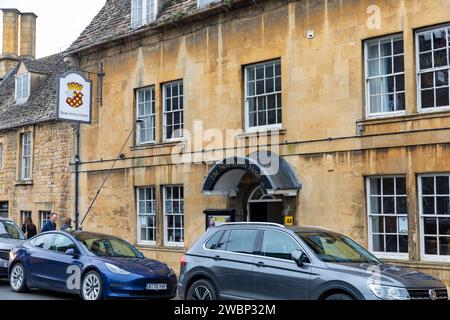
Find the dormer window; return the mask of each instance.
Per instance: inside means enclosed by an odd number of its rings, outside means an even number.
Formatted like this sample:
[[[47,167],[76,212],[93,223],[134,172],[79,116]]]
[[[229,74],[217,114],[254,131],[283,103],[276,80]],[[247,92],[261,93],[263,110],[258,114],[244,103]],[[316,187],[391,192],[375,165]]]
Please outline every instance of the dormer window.
[[[132,19],[132,28],[136,28],[150,23],[154,21],[157,13],[157,0],[132,0],[132,13],[131,11]]]
[[[16,103],[21,103],[25,102],[28,98],[30,94],[30,75],[31,74],[27,73],[19,76],[16,76],[15,85],[15,95]]]
[[[222,3],[221,2],[221,0],[197,0],[197,7],[198,9],[202,9],[207,7],[212,4]]]

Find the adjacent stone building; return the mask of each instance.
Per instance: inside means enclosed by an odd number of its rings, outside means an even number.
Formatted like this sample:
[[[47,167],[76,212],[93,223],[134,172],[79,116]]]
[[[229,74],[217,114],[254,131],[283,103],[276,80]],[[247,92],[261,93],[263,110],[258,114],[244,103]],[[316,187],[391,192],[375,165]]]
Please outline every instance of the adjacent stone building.
[[[449,85],[450,55],[450,2],[437,0],[381,0],[215,1],[109,0],[67,52],[82,70],[96,70],[103,64],[102,96],[96,96],[92,125],[81,128],[81,214],[86,210],[124,143],[125,147],[84,224],[84,228],[115,234],[135,243],[148,255],[176,265],[183,252],[205,230],[208,214],[218,219],[283,222],[283,217],[293,215],[295,224],[323,226],[348,235],[383,259],[432,273],[450,284],[450,118]],[[260,157],[268,151],[281,170],[270,172]],[[94,76],[94,87],[100,83]]]
[[[3,9],[3,22],[4,32],[2,52],[0,60],[0,116],[0,215],[14,219],[20,225],[26,216],[30,215],[39,230],[47,220],[51,212],[57,212],[62,217],[71,217],[73,208],[72,180],[70,165],[72,152],[73,130],[71,125],[56,121],[56,83],[58,75],[70,70],[63,61],[63,56],[58,54],[35,60],[35,40],[36,16],[31,13],[22,13],[14,9]],[[19,34],[20,32],[20,53],[18,48]]]

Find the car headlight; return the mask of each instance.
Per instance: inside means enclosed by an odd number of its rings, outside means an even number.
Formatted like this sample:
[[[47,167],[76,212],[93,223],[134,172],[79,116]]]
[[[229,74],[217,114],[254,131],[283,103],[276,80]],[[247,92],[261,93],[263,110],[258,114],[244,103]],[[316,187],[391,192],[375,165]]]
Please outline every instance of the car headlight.
[[[408,291],[404,288],[396,287],[384,286],[372,283],[368,285],[374,295],[381,299],[386,300],[409,300],[410,298]]]
[[[12,249],[9,253],[9,261],[13,261],[15,258],[15,253]]]
[[[118,267],[114,265],[109,263],[105,263],[105,265],[109,271],[113,273],[118,274],[126,275],[131,274],[131,273]]]

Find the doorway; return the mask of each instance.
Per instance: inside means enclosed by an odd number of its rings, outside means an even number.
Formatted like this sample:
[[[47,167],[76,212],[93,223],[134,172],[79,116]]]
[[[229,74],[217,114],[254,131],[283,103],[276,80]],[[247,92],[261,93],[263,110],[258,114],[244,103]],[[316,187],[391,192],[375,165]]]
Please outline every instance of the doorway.
[[[283,224],[283,218],[282,214],[283,208],[283,200],[276,196],[267,194],[261,186],[257,186],[250,194],[248,198],[247,205],[247,222],[269,222]]]

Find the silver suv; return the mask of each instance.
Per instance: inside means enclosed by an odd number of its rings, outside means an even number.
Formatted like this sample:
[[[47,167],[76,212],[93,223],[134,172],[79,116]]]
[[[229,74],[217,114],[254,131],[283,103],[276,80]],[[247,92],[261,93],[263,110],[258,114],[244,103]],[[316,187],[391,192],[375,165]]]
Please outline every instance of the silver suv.
[[[9,256],[10,250],[26,241],[23,233],[19,227],[15,224],[13,220],[0,217],[0,278],[8,276]]]
[[[365,249],[349,238],[337,233],[316,227],[285,227],[281,225],[268,223],[230,223],[217,227],[209,228],[182,258],[179,281],[180,299],[193,300],[240,299],[267,299],[306,300],[310,299],[339,300],[371,300],[448,299],[447,289],[443,283],[430,275],[396,266],[384,264]]]

